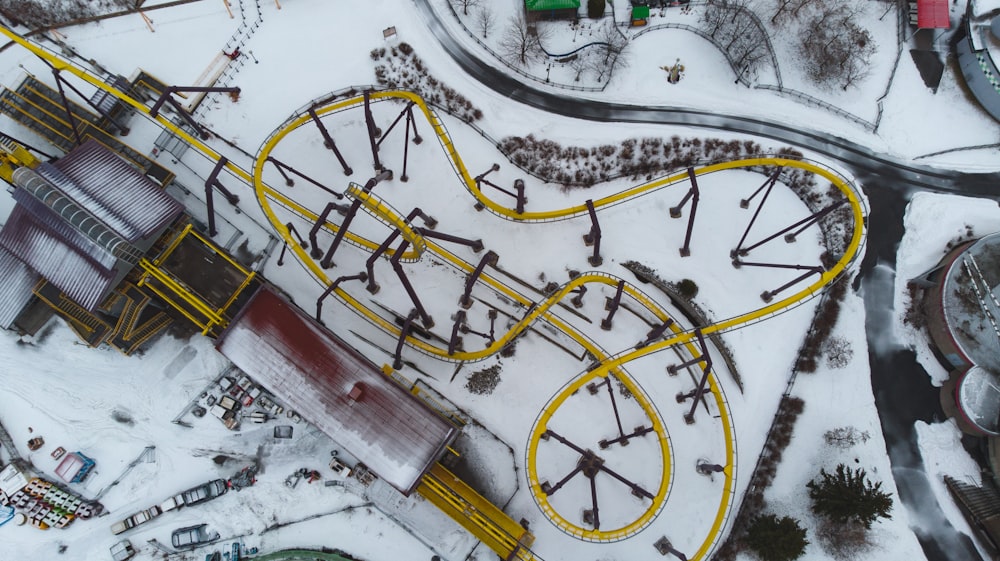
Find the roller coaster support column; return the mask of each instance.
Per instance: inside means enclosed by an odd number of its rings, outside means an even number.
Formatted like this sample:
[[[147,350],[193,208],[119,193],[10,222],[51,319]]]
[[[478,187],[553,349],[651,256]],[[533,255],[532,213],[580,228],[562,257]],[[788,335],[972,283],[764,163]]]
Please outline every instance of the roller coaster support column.
[[[239,197],[230,192],[221,182],[218,178],[219,174],[228,161],[225,157],[220,156],[218,162],[205,183],[206,197],[206,202],[208,218],[209,236],[213,237],[218,233],[215,226],[214,200],[213,191],[218,190],[227,200],[233,206],[238,208]]]
[[[642,348],[663,336],[663,335],[670,327],[674,322],[672,319],[668,318],[664,323],[656,327],[647,333],[646,339],[637,344],[636,348]]]
[[[193,118],[171,95],[175,93],[228,93],[238,95],[241,90],[237,87],[188,87],[168,86],[153,105],[149,112],[150,116],[155,118],[158,114],[160,109],[165,102],[168,102],[183,119],[197,131],[202,140],[207,140],[210,134],[200,125],[196,122]]]
[[[308,248],[308,243],[299,234],[292,223],[286,223],[286,228],[290,236],[294,235],[294,237],[298,239],[300,245],[303,249]],[[277,263],[279,267],[283,265],[283,261],[287,248],[287,242],[284,242]]]
[[[311,228],[308,235],[312,248],[310,253],[313,259],[319,259],[323,256],[323,252],[319,247],[317,236],[318,232],[327,221],[328,216],[333,210],[337,210],[341,215],[346,215],[350,208],[349,206],[331,202],[326,205]]]
[[[337,288],[340,283],[351,280],[359,280],[363,282],[366,280],[367,276],[365,272],[361,272],[351,276],[341,276],[334,280],[324,291],[317,300],[316,319],[321,324],[325,325],[321,318],[322,304],[324,299]]]
[[[608,315],[601,323],[601,328],[605,330],[610,330],[612,327],[612,320],[620,304],[625,284],[624,279],[618,282],[615,297],[606,299],[605,309],[609,311]]]
[[[768,178],[751,196],[745,199],[741,199],[740,207],[745,209],[749,207],[749,204],[761,191],[767,189],[764,198],[766,199],[782,170],[781,168],[776,168],[774,172]]]
[[[690,255],[690,241],[692,236],[693,226],[695,220],[698,203],[700,197],[695,173],[693,168],[688,167],[688,174],[691,182],[691,186],[689,190],[678,205],[670,208],[670,216],[673,218],[678,218],[682,215],[682,211],[688,200],[692,200],[691,214],[690,214],[686,231],[684,244],[680,251],[680,255],[685,257]]]
[[[287,171],[309,182],[324,191],[332,195],[338,199],[343,199],[344,195],[328,187],[290,166],[272,157],[268,157],[267,161],[275,165],[279,172],[286,181],[287,187],[292,187],[294,183],[285,172]]]
[[[676,557],[681,561],[687,561],[688,557],[683,553],[674,548],[669,540],[664,536],[655,542],[654,546],[659,553],[664,556],[668,554],[668,553]]]
[[[374,264],[379,257],[384,254],[401,233],[399,229],[395,229],[373,253],[366,261],[366,270],[368,274],[368,283],[366,288],[371,294],[375,294],[379,291],[380,287],[375,281]],[[404,218],[408,224],[418,216],[424,219],[430,229],[436,226],[437,220],[430,216],[425,214],[420,208],[415,208]]]
[[[475,269],[467,279],[464,291],[459,303],[464,309],[468,309],[472,306],[473,302],[471,298],[471,294],[473,287],[487,265],[496,266],[498,259],[498,255],[491,250],[484,255]]]
[[[394,355],[392,367],[397,371],[402,369],[403,365],[401,358],[401,352],[407,336],[412,328],[412,322],[417,316],[417,311],[411,311],[402,325]]]
[[[583,297],[587,290],[586,285],[580,285],[575,291],[575,296],[571,300],[572,305],[577,308],[583,307]]]
[[[477,175],[474,179],[477,190],[482,191],[482,187],[481,183],[484,181],[486,176],[491,173],[499,170],[500,168],[499,164],[495,163],[487,171]],[[482,211],[486,207],[481,203],[477,201],[474,206],[477,211]]]
[[[599,224],[595,208],[591,199],[585,201],[591,219],[592,225],[589,233],[583,236],[584,241],[586,246],[594,246],[593,254],[588,260],[591,266],[599,266],[604,262],[600,254],[601,230]]]
[[[759,263],[751,263],[743,262],[742,265],[781,268],[786,268],[800,270],[806,270],[806,272],[772,291],[764,291],[761,295],[763,302],[770,302],[774,296],[786,289],[804,280],[813,274],[822,274],[825,269],[821,266],[815,266],[811,267],[798,265],[779,265]]]
[[[702,334],[700,328],[694,332],[698,339],[704,359],[705,363],[702,376],[696,388],[693,402],[690,411],[684,415],[684,419],[687,424],[693,424],[695,411],[699,403],[704,401],[704,394],[707,393],[706,385],[712,366],[712,361]]]
[[[827,208],[822,210],[818,213],[813,215],[813,219],[806,222],[798,229],[785,235],[784,240],[788,243],[792,243],[796,241],[797,236],[817,222],[825,216],[848,202],[844,200],[833,204]]]
[[[381,130],[375,125],[373,115],[370,109],[370,89],[363,92],[364,100],[364,110],[366,123],[369,135],[370,142],[374,163],[374,171],[379,172],[384,169],[379,159],[379,148],[376,139],[382,135]]]
[[[314,109],[315,108],[310,108],[308,111],[313,121],[319,129],[324,139],[324,143],[327,148],[333,151],[343,169],[344,174],[347,176],[353,175],[353,170],[346,162],[329,132],[323,124]]]
[[[458,336],[461,326],[466,322],[466,313],[464,310],[460,310],[456,313],[450,340],[449,338],[448,355],[452,356],[458,349],[462,348],[462,338]]]
[[[424,327],[428,329],[434,326],[434,321],[427,313],[417,295],[400,263],[400,259],[411,243],[405,239],[396,250],[390,260],[393,269],[396,273],[400,281],[418,312]]]
[[[434,231],[427,228],[416,228],[416,230],[425,237],[437,239],[470,247],[473,251],[477,253],[483,250],[484,246],[481,239],[471,240],[457,236]]]
[[[92,108],[115,127],[121,136],[126,136],[131,132],[129,128],[119,123],[106,111],[98,104],[93,102],[90,97],[85,96],[75,87],[69,82],[63,79],[60,70],[53,67],[52,69],[63,104],[69,118],[71,127],[79,143],[79,135],[77,131],[75,119],[71,112],[69,103],[63,89],[63,85],[69,88],[88,104]]]
[[[320,266],[326,269],[330,269],[333,265],[332,258],[362,204],[361,199],[355,199],[352,203],[345,216],[329,249],[320,262]],[[391,180],[394,173],[390,170],[383,170],[377,175],[369,180],[363,188],[366,192],[370,191],[379,183],[384,180]]]

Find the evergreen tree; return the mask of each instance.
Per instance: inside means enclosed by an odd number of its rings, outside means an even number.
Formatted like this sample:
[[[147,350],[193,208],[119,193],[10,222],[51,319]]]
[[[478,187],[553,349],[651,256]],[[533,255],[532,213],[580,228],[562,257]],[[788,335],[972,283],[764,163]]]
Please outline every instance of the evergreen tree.
[[[788,517],[779,518],[773,514],[756,517],[751,523],[744,539],[747,546],[751,549],[764,561],[792,561],[802,556],[809,542],[806,538],[806,530],[799,526],[798,520]]]
[[[807,483],[814,513],[825,516],[837,522],[843,523],[856,522],[862,524],[867,530],[879,518],[891,518],[890,512],[893,505],[892,494],[881,491],[881,482],[873,483],[867,479],[864,469],[852,470],[839,463],[834,474],[830,474],[821,469],[819,481],[814,480]]]

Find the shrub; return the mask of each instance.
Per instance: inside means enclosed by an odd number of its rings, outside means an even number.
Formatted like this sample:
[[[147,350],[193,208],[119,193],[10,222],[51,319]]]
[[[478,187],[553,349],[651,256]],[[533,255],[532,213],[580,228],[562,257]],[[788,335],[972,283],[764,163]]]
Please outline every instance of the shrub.
[[[809,542],[806,538],[806,530],[799,525],[799,521],[788,516],[779,518],[773,514],[756,517],[750,524],[745,539],[746,545],[756,553],[758,557],[764,561],[792,561],[802,556]]]
[[[693,280],[684,278],[675,286],[680,294],[689,299],[693,299],[698,293],[699,289],[697,285]]]

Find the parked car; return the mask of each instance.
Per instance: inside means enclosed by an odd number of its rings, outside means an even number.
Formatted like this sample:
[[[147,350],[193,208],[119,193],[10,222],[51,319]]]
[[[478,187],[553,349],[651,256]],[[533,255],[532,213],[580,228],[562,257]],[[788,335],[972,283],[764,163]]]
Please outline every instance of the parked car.
[[[207,523],[175,530],[172,534],[172,544],[175,549],[192,549],[200,545],[211,543],[220,539],[219,532],[210,532],[206,531]]]
[[[169,498],[160,504],[159,507],[162,512],[167,512],[185,505],[184,504],[183,496],[179,494]]]
[[[225,481],[221,479],[216,479],[183,492],[181,496],[185,506],[190,506],[202,503],[218,497],[227,492],[228,488]]]

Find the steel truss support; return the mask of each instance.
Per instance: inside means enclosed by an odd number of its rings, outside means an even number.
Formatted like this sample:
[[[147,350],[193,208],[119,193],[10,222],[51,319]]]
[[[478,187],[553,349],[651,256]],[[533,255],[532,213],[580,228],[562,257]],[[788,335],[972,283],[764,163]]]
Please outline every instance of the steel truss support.
[[[785,238],[786,242],[791,242],[795,240],[795,236],[800,233],[805,229],[814,224],[841,206],[847,203],[847,199],[835,202],[820,210],[811,214],[787,227],[780,230],[756,243],[746,247],[741,246],[746,236],[746,231],[737,248],[732,251],[730,255],[734,258],[748,255],[750,251],[767,243],[782,235],[788,234]]]
[[[64,92],[63,86],[67,87],[92,108],[111,123],[122,136],[127,136],[131,132],[129,128],[121,124],[102,108],[98,105],[92,102],[91,99],[85,96],[75,87],[68,81],[63,78],[59,69],[52,67],[52,71],[65,109],[78,144],[82,143],[77,127],[76,120],[72,113],[70,104]]]
[[[205,140],[209,138],[209,133],[199,124],[194,119],[189,112],[182,107],[172,96],[175,93],[228,93],[238,95],[241,90],[237,87],[190,87],[168,86],[153,105],[149,111],[149,115],[155,118],[158,114],[164,103],[169,103],[173,108],[190,126],[194,128],[202,139]]]
[[[670,215],[673,219],[681,217],[683,208],[690,199],[692,203],[691,210],[686,230],[684,244],[680,249],[680,255],[685,257],[690,255],[690,243],[700,195],[694,168],[690,167],[687,170],[691,185],[688,191],[677,206],[670,208]]]
[[[408,149],[410,133],[410,129],[412,126],[414,135],[413,140],[413,144],[419,144],[423,141],[416,129],[416,122],[411,111],[415,103],[411,101],[406,106],[400,113],[376,143],[376,147],[380,148],[382,143],[404,116],[406,117],[404,139],[404,147],[403,170],[400,180],[404,182],[408,181],[407,169],[408,157]]]
[[[285,224],[288,234],[295,237],[298,241],[301,247],[304,249],[308,248],[309,244],[302,237],[291,222]],[[284,262],[284,257],[287,250],[287,241],[282,243],[283,245],[277,263],[278,267],[283,266]]]
[[[527,199],[525,195],[525,185],[523,180],[517,178],[514,182],[514,192],[499,186],[484,178],[490,173],[499,170],[499,164],[494,164],[490,169],[474,178],[475,184],[478,191],[482,192],[482,185],[487,185],[515,199],[515,206],[514,210],[518,215],[524,212]],[[478,201],[475,205],[476,210],[482,210],[486,207]]]
[[[229,160],[221,156],[205,183],[206,202],[208,218],[209,236],[213,237],[218,233],[216,228],[214,206],[214,198],[213,194],[216,189],[222,194],[231,205],[238,208],[239,197],[229,191],[221,182],[218,178],[221,171]]]
[[[780,175],[782,168],[777,167],[761,186],[757,188],[751,196],[745,199],[741,199],[740,207],[745,209],[749,207],[749,204],[761,191],[766,189],[768,194]],[[765,198],[768,196],[765,193]]]
[[[459,310],[462,314],[462,323],[458,329],[464,334],[473,334],[481,337],[487,341],[487,347],[491,346],[495,341],[495,321],[498,315],[498,313],[496,309],[491,308],[488,312],[488,316],[490,320],[490,330],[488,334],[486,333],[476,331],[468,327],[468,326],[465,322],[465,316],[464,311]]]
[[[482,183],[487,175],[500,169],[500,164],[494,163],[488,170],[474,177],[475,186],[478,191],[482,192]],[[485,209],[485,207],[481,202],[477,201],[474,206],[477,211],[481,211]]]
[[[324,145],[334,153],[343,169],[344,175],[349,176],[353,174],[353,170],[348,164],[339,150],[331,135],[313,108],[309,108],[308,111],[313,121],[319,129],[321,134],[324,139]]]
[[[601,321],[601,328],[605,330],[610,330],[612,327],[612,321],[615,314],[620,305],[621,300],[625,284],[625,280],[620,280],[617,286],[616,292],[614,298],[607,298],[605,304],[605,309],[609,312],[606,318]]]
[[[402,325],[393,357],[393,362],[392,366],[394,370],[402,370],[403,364],[401,357],[402,350],[406,339],[413,326],[412,323],[414,319],[416,319],[418,312],[415,310],[409,313]]]
[[[764,184],[753,193],[750,198],[741,200],[741,208],[747,208],[750,200],[756,197],[757,194],[764,190],[763,196],[739,241],[736,248],[730,252],[731,258],[735,258],[743,249],[743,245],[750,231],[763,208],[776,182],[779,171],[775,171]]]
[[[459,301],[460,306],[464,309],[470,308],[473,303],[471,296],[472,289],[487,265],[496,266],[498,259],[498,254],[491,250],[484,255],[475,269],[469,276],[466,281],[465,289]]]
[[[322,304],[325,298],[330,294],[344,281],[357,280],[364,282],[367,276],[365,272],[361,272],[357,274],[349,276],[340,276],[331,283],[318,298],[316,304],[316,320],[321,324],[325,325],[321,318]]]
[[[286,171],[291,173],[305,180],[337,198],[338,199],[343,199],[344,195],[328,187],[290,166],[272,157],[266,159],[275,166],[286,182],[286,186],[290,187],[294,186],[294,182],[286,173]]]
[[[595,208],[591,199],[585,201],[592,225],[589,233],[582,237],[586,246],[593,246],[593,254],[588,260],[591,266],[600,266],[603,262],[600,252],[600,246],[602,234]]]
[[[593,510],[589,511],[589,516],[585,513],[585,518],[591,518],[588,522],[593,524],[595,530],[599,529],[600,523],[595,480],[597,475],[601,472],[605,473],[629,488],[633,495],[640,498],[654,499],[654,495],[639,485],[630,481],[605,465],[604,460],[591,451],[583,449],[553,431],[549,429],[543,435],[544,439],[552,438],[580,454],[577,466],[566,476],[555,485],[551,485],[546,481],[541,483],[541,489],[548,497],[556,492],[578,473],[582,473],[590,479],[591,495]]]
[[[429,329],[434,326],[434,321],[427,313],[408,278],[400,262],[400,258],[409,246],[410,242],[404,239],[394,252],[390,260],[393,269],[396,273],[421,319],[424,328]]]

